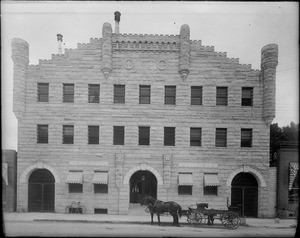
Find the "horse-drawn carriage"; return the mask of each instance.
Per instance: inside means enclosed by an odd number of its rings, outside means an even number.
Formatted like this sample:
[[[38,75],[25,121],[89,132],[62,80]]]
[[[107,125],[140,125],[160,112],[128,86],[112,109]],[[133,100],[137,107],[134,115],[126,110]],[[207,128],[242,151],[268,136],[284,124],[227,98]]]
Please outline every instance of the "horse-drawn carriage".
[[[233,211],[227,210],[222,210],[208,209],[208,203],[200,203],[195,206],[190,206],[188,211],[182,210],[181,206],[177,203],[173,201],[164,202],[159,200],[157,200],[150,196],[145,196],[142,200],[141,205],[147,205],[145,211],[151,214],[151,224],[153,224],[153,218],[154,214],[157,214],[159,226],[160,224],[160,215],[169,214],[173,217],[173,225],[179,226],[178,216],[186,215],[188,223],[197,226],[206,223],[213,226],[214,219],[217,218],[221,221],[224,226],[230,229],[235,229],[239,227],[241,220],[238,213]]]
[[[214,219],[219,219],[225,227],[226,227],[230,229],[235,229],[239,227],[241,220],[238,213],[233,211],[227,210],[223,210],[207,209],[209,204],[205,203],[200,203],[195,205],[197,206],[190,206],[188,211],[187,214],[187,219],[188,223],[193,224],[191,225],[197,226],[202,224],[206,224],[213,225]]]

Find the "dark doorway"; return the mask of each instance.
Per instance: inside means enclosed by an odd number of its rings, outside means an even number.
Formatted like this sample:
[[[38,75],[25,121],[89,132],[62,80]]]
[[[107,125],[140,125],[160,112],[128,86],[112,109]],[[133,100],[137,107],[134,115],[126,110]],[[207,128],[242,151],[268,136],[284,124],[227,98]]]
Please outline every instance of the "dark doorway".
[[[54,212],[55,185],[55,181],[54,177],[51,172],[46,169],[38,169],[31,174],[29,178],[28,197],[28,212]]]
[[[147,171],[138,171],[132,175],[130,179],[130,203],[140,203],[142,199],[145,195],[149,195],[155,198],[156,200],[157,194],[157,182],[156,178],[151,172]]]
[[[258,203],[258,186],[257,181],[254,176],[248,173],[246,173],[242,172],[242,173],[237,174],[234,178],[231,184],[231,206],[238,207],[239,207],[242,216],[251,217],[257,217]]]

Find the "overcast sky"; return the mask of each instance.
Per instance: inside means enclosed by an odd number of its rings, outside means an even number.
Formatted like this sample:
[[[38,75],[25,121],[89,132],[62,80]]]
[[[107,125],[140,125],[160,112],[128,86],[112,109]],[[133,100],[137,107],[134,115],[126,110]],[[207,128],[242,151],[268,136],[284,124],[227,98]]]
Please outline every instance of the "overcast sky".
[[[110,22],[114,30],[114,11],[121,11],[120,33],[157,34],[179,34],[181,25],[189,24],[191,32],[191,40],[202,40],[202,45],[215,47],[216,52],[226,52],[228,58],[239,58],[239,62],[243,64],[251,64],[253,69],[260,69],[260,55],[262,46],[272,43],[278,44],[279,50],[279,63],[277,68],[276,85],[276,117],[273,122],[283,126],[289,125],[291,121],[299,123],[299,37],[299,7],[298,2],[189,2],[93,2],[86,1],[50,2],[7,2],[1,1],[1,51],[2,63],[1,68],[2,140],[2,149],[17,149],[17,121],[12,111],[13,85],[13,66],[11,58],[11,38],[21,38],[29,43],[30,64],[38,64],[39,59],[51,59],[51,54],[58,54],[56,34],[62,34],[65,48],[77,48],[77,43],[88,43],[91,38],[101,38],[102,26],[104,22]]]

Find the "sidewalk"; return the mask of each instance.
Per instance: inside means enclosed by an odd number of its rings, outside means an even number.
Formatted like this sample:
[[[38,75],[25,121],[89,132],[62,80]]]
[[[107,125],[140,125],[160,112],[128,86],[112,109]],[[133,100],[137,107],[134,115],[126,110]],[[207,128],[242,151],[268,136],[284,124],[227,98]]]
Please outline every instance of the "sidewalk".
[[[140,215],[119,215],[97,214],[68,214],[46,213],[19,213],[16,212],[12,213],[3,213],[5,223],[6,222],[15,222],[22,221],[26,222],[35,221],[40,221],[38,222],[46,221],[50,222],[53,221],[76,222],[83,222],[106,223],[122,223],[149,224],[151,220],[150,214]],[[295,227],[297,220],[293,219],[281,219],[279,223],[275,223],[274,219],[246,218],[246,226],[256,227],[289,228]],[[173,220],[172,216],[161,216],[161,222],[172,222]],[[179,222],[182,224],[187,224],[186,216],[182,216]],[[155,214],[154,218],[154,222],[157,223],[157,217]],[[217,218],[214,222],[221,223]]]

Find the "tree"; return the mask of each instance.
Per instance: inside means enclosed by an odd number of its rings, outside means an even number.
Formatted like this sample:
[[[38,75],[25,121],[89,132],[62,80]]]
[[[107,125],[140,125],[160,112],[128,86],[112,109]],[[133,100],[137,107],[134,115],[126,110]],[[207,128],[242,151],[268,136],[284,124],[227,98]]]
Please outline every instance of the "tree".
[[[272,167],[276,167],[277,165],[276,147],[281,143],[284,142],[298,142],[299,138],[299,124],[295,124],[294,122],[291,122],[289,126],[283,126],[282,128],[278,126],[278,123],[274,123],[270,125],[270,166]]]

